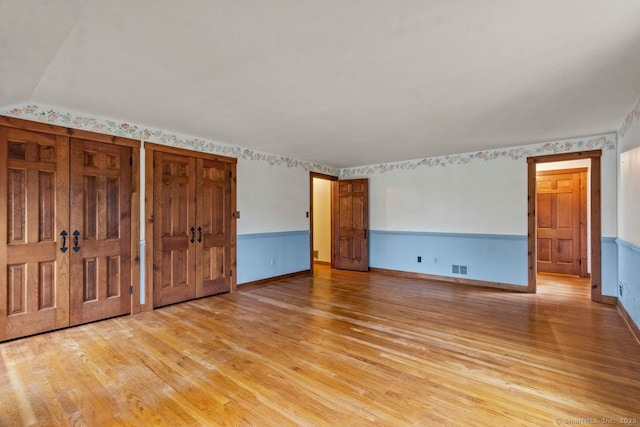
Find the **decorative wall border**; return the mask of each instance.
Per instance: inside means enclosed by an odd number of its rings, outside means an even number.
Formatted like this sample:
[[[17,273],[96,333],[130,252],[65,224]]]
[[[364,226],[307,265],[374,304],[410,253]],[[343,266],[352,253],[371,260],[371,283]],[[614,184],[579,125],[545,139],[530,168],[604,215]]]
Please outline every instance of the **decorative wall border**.
[[[616,149],[616,133],[564,140],[500,149],[489,150],[411,160],[349,168],[340,169],[340,178],[345,178],[357,175],[370,175],[398,170],[411,170],[421,167],[443,167],[457,165],[464,165],[477,160],[489,161],[501,158],[508,158],[514,160],[520,160],[527,157],[578,151],[600,149],[611,151]]]
[[[285,166],[289,168],[298,168],[346,178],[357,175],[370,175],[398,170],[411,170],[421,167],[442,167],[466,164],[476,160],[488,161],[503,158],[518,160],[531,156],[597,149],[615,150],[616,142],[616,133],[507,148],[465,153],[340,169],[330,166],[222,143],[200,138],[182,135],[129,123],[105,118],[91,117],[82,114],[34,104],[24,104],[0,110],[1,115],[25,119],[67,127],[147,141],[170,146],[223,155],[240,159],[265,162],[272,166]],[[622,136],[636,121],[640,120],[640,99],[634,109],[628,113],[618,135]]]
[[[289,168],[301,168],[307,171],[313,171],[331,175],[338,175],[339,170],[333,167],[312,162],[305,161],[286,156],[271,154],[247,148],[220,143],[205,139],[176,134],[161,130],[143,127],[135,124],[103,118],[91,117],[68,111],[64,111],[51,107],[32,104],[10,107],[6,109],[0,109],[0,115],[47,123],[71,128],[124,137],[203,152],[212,153],[240,159],[265,162],[272,166],[285,166]]]
[[[621,140],[632,125],[636,122],[640,121],[640,97],[634,107],[626,116],[620,129],[618,132],[619,140]]]

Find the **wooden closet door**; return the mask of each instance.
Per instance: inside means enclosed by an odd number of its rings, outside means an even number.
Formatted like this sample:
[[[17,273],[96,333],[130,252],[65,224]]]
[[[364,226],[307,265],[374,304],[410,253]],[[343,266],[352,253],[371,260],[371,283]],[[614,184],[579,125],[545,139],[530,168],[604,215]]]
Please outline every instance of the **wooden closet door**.
[[[122,146],[71,138],[71,177],[70,268],[70,300],[71,304],[70,323],[74,325],[129,313],[131,309],[131,167],[131,148]]]
[[[195,197],[196,169],[196,158],[160,152],[155,152],[153,170],[154,177],[153,202],[153,242],[153,269],[154,307],[170,304],[196,298],[196,244],[197,234]]]
[[[333,181],[334,214],[334,252],[335,268],[348,270],[369,271],[368,236],[368,179],[354,179],[350,180]]]
[[[62,235],[68,233],[69,205],[68,142],[67,138],[35,132],[1,127],[0,132],[0,208],[3,220],[0,228],[0,340],[24,336],[69,325],[68,272],[69,238]]]
[[[198,159],[197,205],[198,259],[203,261],[198,263],[197,273],[198,297],[231,291],[230,263],[231,233],[231,163],[205,159]]]
[[[580,172],[547,171],[538,173],[536,181],[537,213],[537,271],[564,274],[579,275],[581,268],[581,231],[580,226],[581,210],[586,210],[586,197],[580,198]],[[585,199],[585,206],[581,206],[581,199]]]

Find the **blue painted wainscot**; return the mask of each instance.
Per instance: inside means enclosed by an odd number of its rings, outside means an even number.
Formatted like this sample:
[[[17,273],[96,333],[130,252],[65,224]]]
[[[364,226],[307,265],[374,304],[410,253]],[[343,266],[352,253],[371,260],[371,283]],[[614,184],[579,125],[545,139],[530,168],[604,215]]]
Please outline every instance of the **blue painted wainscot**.
[[[410,232],[398,231],[372,231],[370,233],[370,263],[371,267],[477,280],[526,286],[528,280],[527,249],[527,237],[518,235],[473,234],[459,233]],[[452,274],[452,265],[468,266],[468,275]],[[417,262],[417,256],[422,256],[422,263]]]
[[[527,236],[516,235],[450,233],[388,231],[370,231],[370,267],[451,277],[457,277],[492,282],[526,286],[528,281],[527,249]],[[602,237],[602,283],[603,295],[616,296],[617,262],[618,256],[615,238]],[[468,266],[468,275],[452,274],[452,265],[461,265]],[[422,257],[422,263],[417,262],[418,255]]]
[[[237,236],[237,283],[240,284],[302,271],[309,270],[310,266],[310,230],[298,231],[276,232],[266,233],[244,234]]]
[[[622,294],[618,288],[617,296],[621,304],[637,326],[640,327],[640,247],[621,239],[616,239],[618,254],[618,280],[622,287]]]
[[[617,296],[618,268],[618,251],[616,243],[616,238],[610,237],[601,237],[601,263],[602,269],[601,273],[602,285],[602,295],[611,296]]]

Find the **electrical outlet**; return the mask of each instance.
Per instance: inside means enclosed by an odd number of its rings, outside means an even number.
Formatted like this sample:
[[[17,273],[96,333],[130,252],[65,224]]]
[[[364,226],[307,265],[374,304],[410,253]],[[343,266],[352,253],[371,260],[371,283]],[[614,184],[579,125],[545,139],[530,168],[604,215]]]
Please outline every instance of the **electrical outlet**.
[[[420,263],[422,262],[422,258],[421,256],[417,256],[417,262]]]
[[[276,262],[275,259],[271,259],[270,264],[271,266],[275,266]]]

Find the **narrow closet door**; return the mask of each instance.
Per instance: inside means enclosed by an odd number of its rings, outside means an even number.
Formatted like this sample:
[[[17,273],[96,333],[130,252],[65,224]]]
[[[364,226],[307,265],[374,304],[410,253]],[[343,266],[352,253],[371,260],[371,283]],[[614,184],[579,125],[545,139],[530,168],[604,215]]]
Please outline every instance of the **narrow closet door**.
[[[160,152],[155,152],[153,170],[154,177],[153,202],[153,237],[154,241],[153,254],[153,268],[154,306],[156,307],[196,298],[196,247],[197,233],[195,200],[196,158]]]
[[[67,138],[29,131],[0,127],[0,211],[3,219],[0,229],[0,340],[18,337],[63,327],[69,325],[68,270],[69,237],[68,232],[68,142]]]
[[[71,325],[79,324],[129,313],[131,308],[131,167],[131,148],[122,146],[77,139],[71,139],[71,191],[70,254],[70,279]]]
[[[231,279],[230,275],[231,265],[230,249],[231,245],[231,163],[205,159],[198,159],[198,180],[197,187],[198,213],[197,217],[198,249],[201,254],[197,257],[202,260],[201,266],[197,270],[198,297],[231,291]]]
[[[360,271],[369,271],[368,218],[368,179],[354,179],[350,180],[333,181],[334,214],[334,252],[335,268],[340,269]]]

